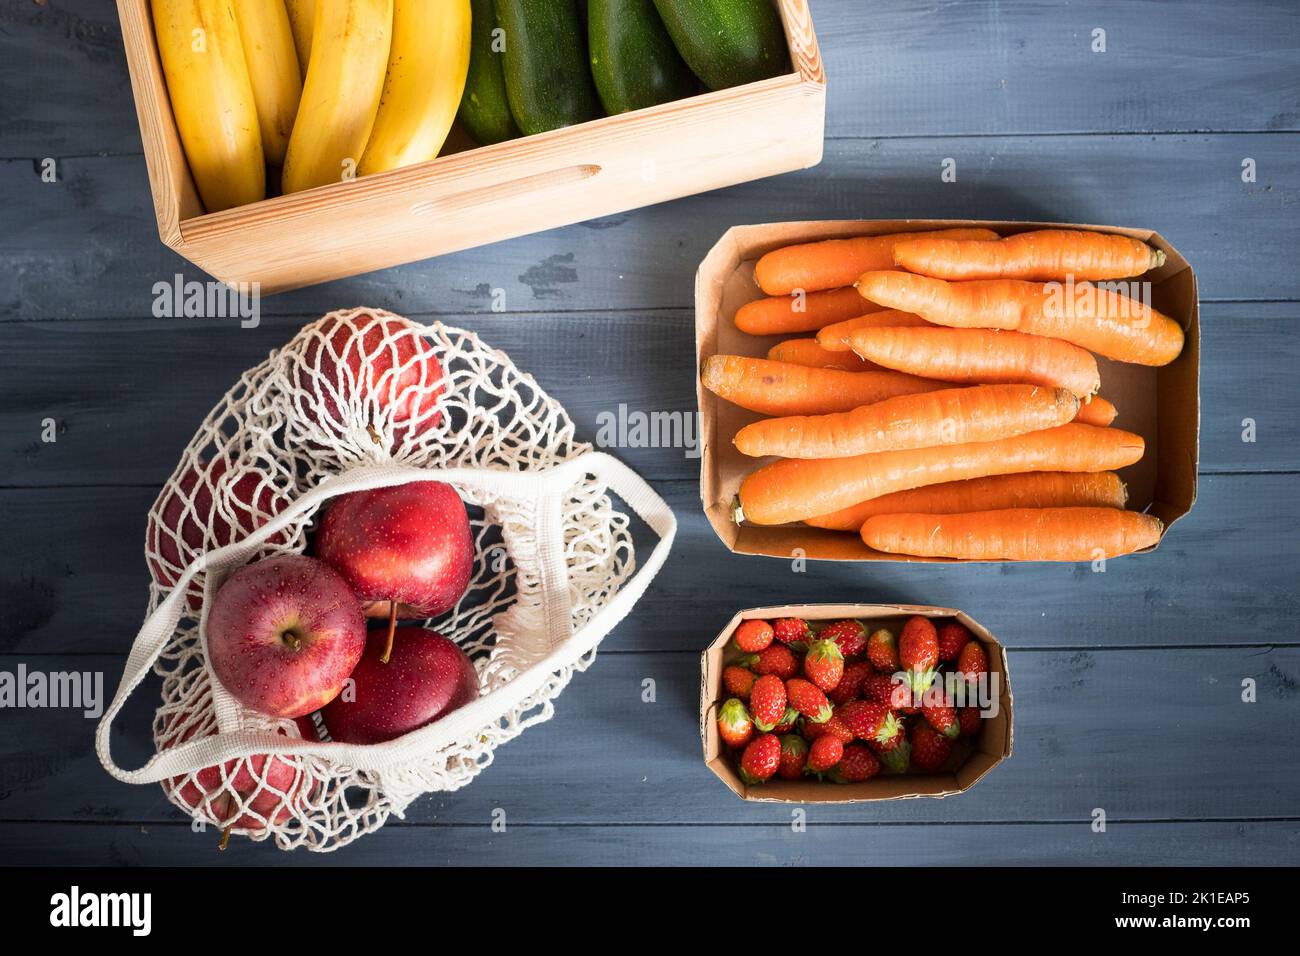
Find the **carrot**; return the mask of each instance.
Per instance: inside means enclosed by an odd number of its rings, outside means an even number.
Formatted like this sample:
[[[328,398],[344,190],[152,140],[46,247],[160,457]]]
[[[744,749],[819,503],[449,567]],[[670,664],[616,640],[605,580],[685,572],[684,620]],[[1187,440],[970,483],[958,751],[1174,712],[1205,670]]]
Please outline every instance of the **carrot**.
[[[1100,389],[1100,376],[1096,361],[1087,351],[1063,341],[1020,333],[973,329],[930,328],[879,328],[852,333],[851,340],[853,350],[862,357],[886,368],[963,384],[1023,383],[1067,388],[1083,399]]]
[[[1151,515],[1111,508],[1023,508],[943,515],[909,513],[868,517],[861,529],[862,539],[869,547],[881,551],[927,557],[943,557],[970,560],[1057,561],[1086,561],[1126,554],[1156,545],[1163,529],[1162,521]]]
[[[893,327],[933,327],[918,316],[896,310],[884,310],[852,318],[823,327],[817,334],[818,344],[824,349],[830,351],[851,351],[850,338],[853,332],[870,328]]]
[[[775,250],[761,257],[755,267],[755,278],[760,288],[769,295],[784,295],[799,289],[809,292],[851,285],[861,273],[871,270],[893,268],[893,250],[897,242],[924,237],[937,237],[964,240],[994,240],[1000,237],[988,229],[957,228],[925,232],[915,232],[831,240],[798,244]]]
[[[1179,324],[1148,305],[1101,286],[1085,282],[1075,284],[1037,283],[1012,279],[984,280],[957,283],[901,272],[875,271],[862,274],[856,286],[864,297],[885,307],[915,312],[928,322],[951,327],[1014,330],[1064,340],[1112,359],[1146,365],[1165,365],[1177,357],[1184,344],[1184,332]]]
[[[884,495],[823,516],[808,519],[804,522],[810,526],[833,530],[858,532],[866,519],[875,515],[909,513],[945,514],[1027,507],[1124,507],[1128,493],[1120,477],[1113,472],[1089,473],[1040,472],[992,476],[944,483]]]
[[[742,356],[721,355],[708,358],[702,371],[702,383],[721,398],[747,409],[768,415],[812,415],[846,411],[861,405],[871,404],[894,396],[929,391],[944,387],[944,383],[891,371],[850,372],[809,367]]]
[[[842,288],[815,292],[797,296],[781,296],[758,299],[745,304],[736,313],[734,321],[737,328],[752,335],[787,334],[817,330],[826,325],[861,315],[882,310],[882,308],[864,300],[851,284]]]
[[[1117,418],[1118,411],[1112,403],[1098,396],[1094,396],[1090,401],[1083,403],[1074,419],[1075,422],[1103,427],[1110,425]]]
[[[880,366],[865,360],[850,351],[829,351],[822,348],[814,338],[797,338],[783,341],[772,347],[766,356],[770,360],[816,368],[824,368],[854,371],[880,370]]]
[[[846,412],[815,416],[795,416],[765,419],[745,426],[735,435],[734,444],[741,453],[752,457],[775,456],[804,459],[847,457],[886,451],[995,440],[1065,424],[1073,418],[1079,407],[1079,399],[1065,389],[1047,389],[1032,385],[989,385],[970,388],[942,389],[926,393],[898,396]]]
[[[894,492],[955,480],[1032,471],[1090,472],[1116,470],[1140,460],[1145,446],[1141,436],[1116,429],[1069,423],[1053,428],[995,441],[876,453],[845,458],[805,460],[788,458],[765,466],[748,475],[740,486],[735,518],[761,525],[781,524],[826,515],[866,500]]]
[[[895,245],[893,264],[911,272],[946,280],[974,280],[1003,278],[1044,281],[1100,281],[1138,276],[1165,263],[1165,254],[1141,241],[1122,236],[1079,230],[1048,229],[1026,232],[990,242],[928,237],[900,242]]]

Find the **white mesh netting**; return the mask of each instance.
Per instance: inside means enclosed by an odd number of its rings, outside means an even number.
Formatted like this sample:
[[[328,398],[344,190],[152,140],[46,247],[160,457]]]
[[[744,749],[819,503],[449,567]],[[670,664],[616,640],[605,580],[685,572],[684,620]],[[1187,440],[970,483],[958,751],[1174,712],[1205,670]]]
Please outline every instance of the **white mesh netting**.
[[[96,740],[100,759],[115,776],[133,782],[161,781],[170,800],[197,819],[258,841],[272,837],[281,848],[336,849],[399,814],[421,793],[460,789],[491,762],[494,748],[553,714],[553,701],[573,675],[591,664],[599,638],[629,609],[663,561],[675,530],[670,510],[641,481],[612,459],[573,439],[574,428],[563,408],[500,352],[486,347],[475,334],[436,323],[424,325],[379,310],[361,309],[329,313],[242,377],[205,420],[149,513],[145,555],[153,578],[148,616]],[[468,706],[394,742],[366,747],[309,740],[310,721],[273,720],[238,706],[203,663],[202,611],[226,573],[258,556],[305,550],[320,506],[337,493],[430,478],[450,481],[468,506],[477,548],[471,585],[455,609],[427,624],[458,643],[475,661],[482,697]],[[150,669],[162,678],[162,702],[152,722],[156,756],[139,771],[121,770],[111,759],[108,728],[124,700]],[[661,537],[646,567],[636,574],[629,517],[614,506],[611,488]]]

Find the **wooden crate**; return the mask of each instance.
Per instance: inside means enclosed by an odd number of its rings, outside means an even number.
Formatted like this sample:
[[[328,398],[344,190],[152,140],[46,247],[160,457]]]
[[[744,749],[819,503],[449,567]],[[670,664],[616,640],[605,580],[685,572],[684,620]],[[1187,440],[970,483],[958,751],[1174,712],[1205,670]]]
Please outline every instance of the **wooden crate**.
[[[262,293],[272,293],[400,264],[818,164],[821,158],[825,107],[825,78],[807,0],[777,0],[796,70],[791,74],[491,146],[453,152],[411,167],[278,197],[205,215],[186,162],[170,105],[147,0],[117,1],[161,241],[215,277],[227,282],[260,282]]]

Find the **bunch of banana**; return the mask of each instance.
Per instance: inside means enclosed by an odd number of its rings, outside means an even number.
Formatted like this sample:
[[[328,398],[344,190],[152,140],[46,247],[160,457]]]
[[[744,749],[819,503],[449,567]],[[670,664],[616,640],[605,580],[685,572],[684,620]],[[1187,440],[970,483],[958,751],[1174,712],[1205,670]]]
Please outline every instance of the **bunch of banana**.
[[[301,103],[284,168],[283,189],[286,193],[423,162],[437,157],[455,118],[468,70],[471,26],[470,0],[317,0],[309,63]]]
[[[262,199],[265,195],[265,156],[254,94],[232,0],[151,0],[154,26],[173,111],[195,184],[206,209],[213,212]]]
[[[438,154],[454,122],[465,85],[470,60],[471,0],[395,0],[391,49],[378,114],[361,162],[360,171],[364,176],[430,160]]]
[[[208,212],[256,201],[266,196],[266,166],[282,167],[281,188],[286,194],[428,160],[437,156],[455,118],[468,70],[471,27],[470,0],[151,0],[157,40],[178,129],[198,191]]]

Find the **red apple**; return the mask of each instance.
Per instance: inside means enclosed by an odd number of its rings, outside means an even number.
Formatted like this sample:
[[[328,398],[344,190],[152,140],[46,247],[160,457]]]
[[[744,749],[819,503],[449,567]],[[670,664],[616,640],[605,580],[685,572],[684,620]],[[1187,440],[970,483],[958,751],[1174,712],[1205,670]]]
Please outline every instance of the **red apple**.
[[[301,390],[300,411],[313,423],[336,436],[385,444],[379,428],[385,418],[391,427],[387,450],[394,453],[409,432],[419,434],[440,424],[442,415],[435,407],[443,386],[426,390],[441,380],[444,372],[431,347],[412,322],[395,316],[381,317],[363,311],[354,315],[326,317],[317,329],[325,338],[313,337],[292,369],[293,383]],[[364,436],[352,433],[357,423],[365,429]]]
[[[171,778],[162,783],[169,794],[191,809],[200,810],[206,818],[224,829],[219,846],[224,850],[231,829],[262,830],[269,824],[282,824],[306,796],[305,778],[291,758],[259,754],[204,768],[191,775]],[[191,738],[197,728],[189,726],[177,735],[163,740],[161,749],[166,750]],[[189,721],[189,714],[182,714],[170,723],[179,729]]]
[[[185,470],[178,483],[150,513],[146,533],[146,546],[151,556],[148,563],[154,581],[164,587],[174,587],[181,571],[202,552],[220,547],[247,536],[280,512],[288,503],[262,471],[246,468],[232,474],[227,459],[217,458]],[[201,607],[203,588],[193,582],[189,588],[188,603],[194,611]],[[271,543],[283,542],[284,535],[272,536]]]
[[[397,638],[387,663],[381,659],[388,640],[383,629],[371,631],[365,653],[352,674],[355,692],[336,698],[320,713],[330,739],[346,743],[369,744],[390,740],[430,723],[479,697],[479,681],[471,659],[452,641],[426,628],[404,627],[397,630]]]
[[[208,661],[219,682],[244,706],[274,717],[292,718],[307,714],[336,697],[365,648],[365,619],[347,582],[329,565],[308,556],[294,554],[260,560],[237,570],[223,583],[212,603],[206,625]]]
[[[329,504],[316,535],[316,554],[340,572],[361,602],[388,602],[391,634],[400,603],[424,618],[437,616],[454,607],[466,590],[473,569],[473,544],[466,506],[449,484],[435,481],[418,481],[400,485],[340,495]]]

